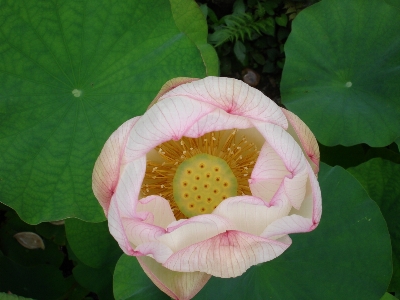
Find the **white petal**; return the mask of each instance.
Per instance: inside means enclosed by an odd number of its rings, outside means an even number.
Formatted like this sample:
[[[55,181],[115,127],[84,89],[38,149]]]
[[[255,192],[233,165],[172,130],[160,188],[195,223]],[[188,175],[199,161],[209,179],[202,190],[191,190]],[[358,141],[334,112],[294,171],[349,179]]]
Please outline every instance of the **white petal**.
[[[253,88],[241,81],[236,79],[220,77],[207,77],[204,79],[181,85],[165,94],[161,99],[167,98],[179,95],[217,106],[230,114],[237,115],[264,122],[272,123],[287,128],[288,124],[285,116],[279,106],[257,89]]]
[[[284,216],[288,216],[291,206],[288,200],[285,204],[283,201],[275,201],[274,206],[269,206],[264,200],[250,196],[239,196],[226,199],[212,212],[232,222],[238,230],[255,235],[260,235],[270,223]]]
[[[192,272],[188,273],[172,271],[164,267],[153,259],[149,257],[138,257],[138,261],[145,272],[157,287],[173,299],[178,300],[188,300],[193,298],[207,282],[211,276],[207,274],[198,272]]]
[[[204,241],[189,246],[173,254],[163,265],[172,270],[183,272],[188,272],[201,271],[215,276],[224,278],[235,277],[241,275],[250,267],[254,265],[274,259],[285,251],[290,245],[282,242],[267,239],[238,231],[227,231]]]
[[[128,140],[125,152],[128,161],[132,161],[144,155],[158,145],[166,141],[173,140],[179,140],[192,126],[196,122],[201,118],[215,109],[215,106],[197,101],[181,97],[174,97],[159,102],[153,105],[140,119],[132,129]]]
[[[207,239],[227,230],[235,228],[226,220],[218,216],[209,214],[205,214],[190,218],[190,219],[173,224],[168,227],[168,233],[160,237],[159,240],[165,244],[175,252],[190,245]]]

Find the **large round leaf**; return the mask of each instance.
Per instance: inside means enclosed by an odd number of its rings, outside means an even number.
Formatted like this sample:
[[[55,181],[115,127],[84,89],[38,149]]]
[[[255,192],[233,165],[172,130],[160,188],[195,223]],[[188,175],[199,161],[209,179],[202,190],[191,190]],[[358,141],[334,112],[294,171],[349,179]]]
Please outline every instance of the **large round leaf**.
[[[232,300],[247,299],[333,299],[357,299],[370,300],[379,299],[384,294],[389,283],[392,271],[390,241],[386,225],[378,206],[369,197],[361,185],[350,174],[340,167],[330,168],[323,164],[318,178],[322,189],[323,211],[321,222],[317,229],[310,233],[291,235],[293,243],[285,253],[272,261],[253,267],[240,277],[229,279],[212,278],[194,299],[228,299]]]
[[[392,269],[390,240],[386,224],[376,203],[369,198],[366,192],[356,179],[343,169],[339,167],[332,168],[322,163],[319,178],[322,191],[323,207],[322,219],[317,229],[310,233],[291,235],[293,243],[285,253],[272,261],[252,267],[240,277],[230,279],[212,278],[194,299],[218,300],[223,299],[237,300],[292,299],[356,299],[371,300],[380,299],[385,292],[390,280]],[[117,299],[157,299],[159,298],[145,298],[158,290],[149,280],[138,264],[136,258],[123,255],[118,262],[114,274],[114,294]]]
[[[389,291],[400,291],[400,224],[399,220],[400,216],[400,165],[389,161],[378,158],[375,158],[356,167],[348,169],[348,170],[363,186],[374,201],[378,204],[387,223],[391,239],[393,254],[393,274],[390,286],[389,287]]]
[[[155,299],[160,300],[167,300],[171,298],[169,297],[156,287],[143,271],[136,258],[123,254],[119,260],[116,266],[114,274],[114,286],[113,286],[115,298],[121,300],[133,300],[137,299],[146,300],[151,300]]]
[[[115,240],[111,235],[109,231],[107,222],[97,223],[92,223],[86,222],[76,219],[67,219],[65,223],[67,239],[70,246],[74,254],[75,254],[79,261],[92,268],[102,268],[106,267],[112,269],[121,255],[122,251]]]
[[[207,27],[203,16],[193,0],[132,0],[120,1],[108,0],[14,1],[0,0],[0,149],[0,200],[14,208],[23,220],[29,223],[61,219],[74,216],[87,221],[104,221],[104,215],[92,193],[91,184],[91,174],[95,160],[109,135],[126,120],[142,113],[164,83],[171,78],[180,76],[199,77],[216,74],[218,66],[214,50],[206,43]]]
[[[51,300],[58,299],[66,293],[69,287],[66,280],[63,278],[62,273],[59,269],[53,266],[45,264],[41,264],[34,267],[27,267],[19,265],[6,257],[0,254],[0,291],[8,292],[9,291],[15,294],[26,297],[33,297],[34,299]],[[0,294],[0,299],[4,299],[1,296]]]
[[[286,106],[304,120],[322,144],[330,146],[341,144],[346,146],[364,143],[374,146],[385,146],[393,142],[400,134],[400,40],[398,36],[400,29],[400,19],[396,9],[382,0],[354,0],[350,1],[336,0],[320,2],[306,9],[294,20],[292,31],[285,46],[286,60],[281,83],[282,101]]]

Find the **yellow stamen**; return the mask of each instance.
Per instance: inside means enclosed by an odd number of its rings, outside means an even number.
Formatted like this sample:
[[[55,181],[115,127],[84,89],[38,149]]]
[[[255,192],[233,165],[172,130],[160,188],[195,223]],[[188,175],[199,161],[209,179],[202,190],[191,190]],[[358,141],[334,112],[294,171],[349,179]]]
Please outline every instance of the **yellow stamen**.
[[[182,162],[195,156],[202,153],[211,155],[223,159],[229,167],[237,180],[237,195],[251,195],[248,180],[258,156],[259,152],[253,143],[247,141],[247,137],[242,136],[238,144],[234,143],[239,130],[235,129],[231,131],[210,132],[198,138],[192,138],[184,137],[178,141],[169,141],[160,145],[155,149],[161,161],[148,161],[146,171],[141,190],[142,196],[155,195],[159,195],[169,201],[172,210],[177,220],[188,217],[179,208],[174,199],[173,182],[176,171]],[[209,213],[207,210],[202,213]]]

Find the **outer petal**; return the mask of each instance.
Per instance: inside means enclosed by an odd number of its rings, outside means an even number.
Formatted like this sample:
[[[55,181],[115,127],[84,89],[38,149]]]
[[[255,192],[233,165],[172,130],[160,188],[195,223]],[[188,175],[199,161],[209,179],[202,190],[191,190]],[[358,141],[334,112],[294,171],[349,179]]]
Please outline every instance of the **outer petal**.
[[[313,206],[313,214],[312,218],[313,222],[317,226],[320,221],[322,213],[322,200],[320,187],[318,182],[311,169],[309,166],[308,171],[312,190]]]
[[[144,176],[146,168],[146,158],[147,157],[143,156],[138,159],[126,165],[121,175],[115,194],[115,199],[118,203],[120,217],[137,218],[136,212],[136,208],[138,201],[141,186]]]
[[[207,240],[194,244],[179,251],[173,254],[163,265],[169,269],[182,272],[190,272],[199,271],[223,278],[235,277],[241,275],[250,267],[254,265],[274,259],[285,251],[291,245],[278,241],[270,240],[239,231],[227,231]],[[284,240],[289,242],[289,239]]]
[[[193,99],[214,105],[224,110],[230,114],[242,116],[261,121],[276,124],[285,128],[288,126],[286,118],[280,108],[270,99],[261,92],[256,89],[251,87],[243,82],[232,78],[214,77],[206,77],[205,79],[196,81],[186,84],[181,85],[162,96],[161,99],[177,96],[183,96],[189,99]]]
[[[308,176],[307,171],[308,163],[300,147],[289,133],[288,133],[281,127],[271,124],[262,124],[258,123],[256,127],[264,137],[269,144],[281,158],[290,174],[285,177],[283,181],[284,189],[294,208],[299,209],[306,193],[306,184]]]
[[[285,234],[296,233],[307,232],[311,231],[316,227],[312,220],[298,215],[290,215],[292,216],[287,216],[277,220],[268,226],[265,231],[261,235],[262,237],[269,238],[274,236],[287,235]]]
[[[92,176],[92,188],[95,195],[107,216],[111,198],[119,181],[121,163],[125,163],[123,158],[125,146],[129,135],[129,132],[139,119],[139,117],[136,117],[125,122],[112,134],[106,142],[95,164]]]
[[[298,141],[302,148],[312,167],[315,174],[317,174],[319,170],[319,166],[320,154],[318,144],[316,139],[314,135],[305,123],[297,116],[291,112],[283,108],[281,108],[288,120],[290,125],[287,131]]]
[[[111,234],[115,239],[118,243],[123,252],[129,255],[136,255],[136,254],[129,241],[127,236],[122,222],[122,218],[120,215],[118,204],[116,200],[116,196],[115,193],[111,200],[110,207],[109,205],[108,222],[109,230]]]
[[[207,282],[211,276],[207,274],[199,272],[192,272],[188,273],[172,271],[164,267],[153,259],[149,257],[138,257],[138,261],[145,272],[157,287],[173,299],[185,300],[192,299],[201,289]]]
[[[286,234],[293,233],[308,232],[314,230],[318,225],[321,217],[322,211],[321,193],[319,185],[313,172],[309,165],[307,169],[309,176],[309,186],[311,186],[312,208],[312,217],[308,218],[295,214],[279,219],[271,223],[261,235],[263,237],[269,238],[274,236],[278,236]],[[306,199],[305,202],[309,202],[309,199]],[[308,207],[308,203],[303,203],[306,204]]]
[[[217,109],[203,117],[197,122],[186,132],[185,136],[197,138],[209,132],[236,128],[237,129],[244,129],[249,128],[254,126],[248,119],[248,118],[237,115],[228,114],[228,113],[221,109]]]
[[[158,238],[158,240],[166,245],[175,252],[180,250],[188,246],[208,239],[230,229],[234,229],[233,225],[227,220],[219,216],[210,214],[206,214],[202,215],[196,216],[186,220],[182,220],[170,225],[167,229],[168,233]]]
[[[266,228],[269,224],[282,217],[287,216],[291,208],[289,201],[284,202],[282,201],[276,201],[274,205],[270,207],[264,200],[251,196],[239,196],[226,199],[213,211],[213,213],[231,221],[239,230],[248,233],[259,236]]]
[[[160,98],[166,93],[180,85],[194,81],[198,80],[200,80],[196,78],[182,77],[176,77],[178,78],[174,78],[166,82],[161,88],[159,92],[156,96],[155,98],[150,104],[148,108],[149,109],[156,103],[157,103]]]
[[[216,109],[215,106],[197,101],[180,97],[173,97],[175,98],[166,99],[155,104],[144,114],[132,129],[128,140],[125,152],[128,161],[132,161],[144,155],[156,146],[168,140],[179,140],[192,126],[196,122],[205,115]]]
[[[124,169],[115,192],[111,200],[108,215],[108,223],[110,232],[116,240],[124,252],[129,255],[139,255],[133,249],[126,234],[123,223],[123,218],[129,218],[133,219],[137,217],[135,210],[140,189],[146,167],[146,158],[145,156],[127,165]]]

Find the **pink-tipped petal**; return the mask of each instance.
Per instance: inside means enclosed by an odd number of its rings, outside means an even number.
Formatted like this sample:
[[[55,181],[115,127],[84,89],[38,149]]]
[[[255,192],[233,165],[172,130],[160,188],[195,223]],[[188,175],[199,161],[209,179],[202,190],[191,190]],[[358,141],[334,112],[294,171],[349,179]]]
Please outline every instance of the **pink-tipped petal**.
[[[123,170],[115,193],[115,199],[118,203],[121,218],[122,217],[133,218],[137,217],[135,213],[140,191],[141,185],[145,174],[146,166],[146,157],[142,156],[136,160],[126,165]]]
[[[122,217],[120,216],[118,204],[116,200],[116,196],[115,193],[111,200],[109,208],[108,217],[108,222],[109,230],[111,234],[115,239],[118,243],[123,252],[128,255],[135,255],[135,252],[131,245],[125,232],[124,227],[122,221]]]
[[[160,227],[146,223],[138,219],[134,219],[122,218],[122,223],[124,227],[126,235],[128,239],[132,245],[137,246],[146,243],[157,241],[157,238],[165,234],[166,230]]]
[[[253,124],[245,117],[229,114],[221,109],[217,109],[203,117],[197,122],[186,132],[185,136],[196,138],[203,135],[208,132],[224,130],[236,128],[237,129],[244,129],[253,127]]]
[[[231,223],[218,215],[204,214],[193,217],[182,222],[178,222],[167,228],[168,233],[158,238],[158,240],[162,242],[172,249],[175,252],[180,250],[188,246],[208,239],[221,233],[234,228]]]
[[[313,230],[316,227],[312,220],[298,215],[290,215],[277,220],[271,223],[265,230],[261,235],[262,237],[267,238],[294,233],[308,232]]]
[[[289,126],[288,131],[299,143],[301,145],[304,152],[309,162],[312,167],[315,174],[317,174],[319,170],[319,166],[320,154],[318,144],[316,139],[314,135],[308,127],[298,116],[287,110],[283,108],[281,108],[283,112],[287,118],[289,122]]]
[[[306,185],[308,177],[308,174],[306,170],[303,171],[296,174],[291,178],[284,178],[283,183],[283,188],[292,205],[295,209],[299,210],[305,198],[306,192]]]
[[[258,123],[256,127],[272,148],[282,160],[286,168],[290,172],[283,180],[284,189],[290,201],[295,208],[299,209],[303,200],[304,200],[306,189],[306,183],[308,175],[307,172],[307,168],[308,164],[302,150],[291,135],[282,128],[273,124],[262,124]]]
[[[313,215],[313,193],[311,185],[310,178],[308,178],[306,184],[306,193],[303,201],[301,205],[300,209],[292,208],[288,215],[291,215],[296,214],[306,218],[312,219]]]
[[[254,168],[251,175],[251,179],[249,181],[249,186],[253,195],[262,199],[267,202],[269,202],[280,186],[282,181],[284,177],[290,174],[290,173],[286,168],[281,158],[275,151],[268,143],[264,143]]]
[[[155,103],[157,103],[160,98],[166,93],[180,85],[194,81],[198,80],[200,80],[196,78],[182,77],[176,77],[178,78],[174,78],[166,82],[161,88],[159,92],[156,96],[154,100],[149,105],[147,110],[151,108]]]
[[[249,268],[254,265],[274,259],[285,251],[290,245],[282,242],[267,239],[238,231],[227,231],[204,241],[189,246],[173,254],[163,265],[169,269],[181,272],[193,272],[198,271],[224,278],[235,277],[241,275]]]
[[[318,225],[320,221],[322,213],[322,200],[320,187],[316,177],[313,173],[313,171],[310,166],[309,168],[308,166],[308,172],[310,180],[312,192],[313,206],[313,214],[312,219],[314,224]]]
[[[253,88],[241,81],[236,79],[219,77],[207,77],[204,79],[181,85],[162,96],[161,99],[177,96],[182,96],[217,106],[230,114],[242,116],[255,120],[272,123],[287,128],[288,124],[286,118],[280,108],[270,99],[257,89]]]
[[[188,99],[181,97],[173,97],[159,102],[152,106],[140,119],[132,129],[127,143],[125,153],[128,161],[132,161],[144,155],[161,143],[171,140],[179,140],[192,126],[196,122],[204,116],[214,110],[215,106]]]
[[[252,195],[264,200],[264,201],[269,202],[273,197],[276,193],[280,186],[283,180],[279,179],[270,179],[266,181],[254,182],[250,181],[249,185]]]
[[[132,128],[140,118],[136,117],[129,120],[122,124],[109,138],[106,142],[95,164],[92,176],[92,187],[94,194],[103,208],[106,216],[107,216],[111,198],[117,185],[120,174],[120,168],[123,161],[124,151],[127,139]]]
[[[250,196],[239,196],[226,199],[212,212],[232,222],[241,231],[255,235],[260,235],[270,223],[284,216],[288,216],[291,206],[288,200],[286,203],[276,201],[274,206],[268,206],[266,202],[258,198]]]
[[[149,257],[143,256],[137,258],[144,271],[157,287],[173,299],[178,300],[188,300],[193,298],[202,288],[212,276],[205,273],[197,272],[191,272],[189,273],[172,271],[164,267],[153,259]]]
[[[135,252],[142,254],[137,256],[147,256],[151,257],[160,263],[164,263],[173,253],[173,251],[168,247],[162,243],[156,241],[154,242],[150,242],[142,244],[135,248]]]
[[[159,196],[155,195],[151,195],[141,199],[139,201],[136,208],[136,213],[143,212],[149,212],[152,216],[152,220],[151,224],[164,228],[167,228],[168,225],[176,220],[176,219],[170,207],[169,202],[165,199]]]

